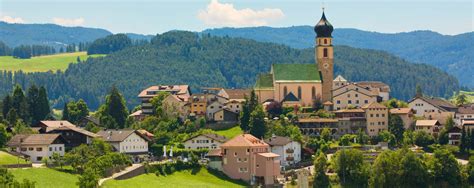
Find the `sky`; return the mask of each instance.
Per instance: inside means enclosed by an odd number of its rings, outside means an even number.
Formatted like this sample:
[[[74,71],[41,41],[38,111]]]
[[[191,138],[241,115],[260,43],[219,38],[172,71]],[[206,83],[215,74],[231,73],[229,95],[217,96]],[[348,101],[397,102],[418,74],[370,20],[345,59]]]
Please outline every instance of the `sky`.
[[[447,35],[452,35],[474,31],[474,0],[333,0],[291,0],[0,0],[0,20],[11,23],[53,23],[65,26],[77,26],[101,28],[117,33],[157,34],[172,30],[178,30],[201,31],[208,28],[261,26],[284,27],[303,25],[313,25],[320,19],[323,5],[328,19],[336,28],[350,28],[387,33],[394,33],[418,30],[431,30]]]

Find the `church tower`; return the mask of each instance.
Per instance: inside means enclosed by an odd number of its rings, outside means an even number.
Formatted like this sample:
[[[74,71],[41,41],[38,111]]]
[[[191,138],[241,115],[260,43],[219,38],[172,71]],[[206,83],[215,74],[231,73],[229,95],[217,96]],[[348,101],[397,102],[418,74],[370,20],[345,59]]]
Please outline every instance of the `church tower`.
[[[328,101],[332,101],[332,95],[333,77],[334,61],[332,41],[332,33],[334,29],[327,19],[324,13],[324,8],[322,17],[316,25],[314,29],[317,35],[315,40],[316,44],[315,49],[315,59],[322,77],[322,94],[321,99],[323,103]]]

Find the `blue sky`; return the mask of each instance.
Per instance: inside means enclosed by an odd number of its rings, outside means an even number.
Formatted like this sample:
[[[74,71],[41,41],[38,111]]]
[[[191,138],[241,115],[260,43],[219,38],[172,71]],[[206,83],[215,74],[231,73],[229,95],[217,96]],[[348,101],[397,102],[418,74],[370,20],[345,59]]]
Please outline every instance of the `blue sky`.
[[[78,26],[104,28],[114,33],[127,32],[146,34],[154,34],[176,29],[182,30],[199,31],[208,28],[215,28],[227,26],[232,27],[265,26],[284,27],[298,25],[312,25],[318,21],[321,15],[323,1],[317,0],[186,0],[80,0],[0,0],[0,19],[7,22],[26,23],[54,23],[67,26]],[[474,31],[474,5],[473,0],[364,0],[325,0],[326,14],[331,23],[337,28],[355,28],[364,30],[391,33],[419,30],[432,30],[444,34],[450,35]]]

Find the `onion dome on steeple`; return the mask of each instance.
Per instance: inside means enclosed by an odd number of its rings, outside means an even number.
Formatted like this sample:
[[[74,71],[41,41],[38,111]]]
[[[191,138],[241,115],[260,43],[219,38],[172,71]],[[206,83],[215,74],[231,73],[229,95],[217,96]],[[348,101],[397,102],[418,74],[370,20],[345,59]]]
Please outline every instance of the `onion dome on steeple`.
[[[334,29],[333,27],[326,18],[323,10],[322,18],[320,20],[316,25],[314,28],[314,30],[316,33],[318,38],[321,37],[332,37],[331,35]]]

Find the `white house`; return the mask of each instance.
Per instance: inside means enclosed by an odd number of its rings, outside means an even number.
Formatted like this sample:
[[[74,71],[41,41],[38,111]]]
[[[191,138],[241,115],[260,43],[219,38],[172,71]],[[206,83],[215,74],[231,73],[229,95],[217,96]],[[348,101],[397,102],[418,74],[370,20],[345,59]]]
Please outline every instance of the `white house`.
[[[24,155],[31,160],[32,163],[41,163],[44,158],[50,159],[53,153],[58,153],[60,156],[64,156],[65,148],[64,144],[64,140],[60,134],[18,134],[11,138],[7,145],[12,151],[20,153]]]
[[[465,120],[474,120],[474,103],[469,104],[463,105],[459,107],[457,112],[455,115],[455,119],[456,125],[462,125],[462,122]]]
[[[287,166],[298,163],[301,159],[301,143],[291,140],[291,138],[279,136],[275,136],[273,135],[272,137],[264,140],[265,142],[271,146],[271,152],[279,155],[280,165],[283,166]]]
[[[214,113],[215,113],[220,110],[223,110],[221,109],[225,106],[222,103],[217,100],[210,102],[207,106],[206,112],[207,114],[207,120],[212,121],[214,120]]]
[[[443,112],[453,112],[457,110],[458,109],[454,105],[449,102],[442,99],[430,97],[417,96],[409,101],[408,106],[415,111],[415,115],[418,116],[424,116],[426,112],[427,113],[431,113],[436,112],[440,113]]]
[[[115,130],[109,129],[111,130],[103,130],[98,132],[97,134],[102,136],[102,139],[106,142],[112,145],[117,152],[122,153],[128,154],[134,156],[133,161],[140,161],[148,156],[148,144],[149,138],[141,134],[137,131],[129,129],[113,129]]]
[[[220,147],[220,145],[227,141],[226,137],[215,134],[202,134],[195,136],[188,139],[184,142],[184,145],[186,149],[216,149]]]

